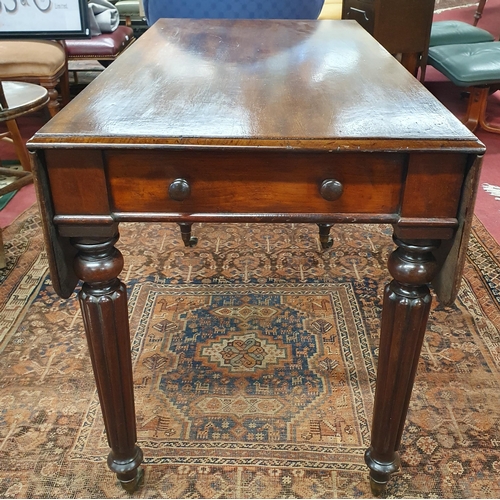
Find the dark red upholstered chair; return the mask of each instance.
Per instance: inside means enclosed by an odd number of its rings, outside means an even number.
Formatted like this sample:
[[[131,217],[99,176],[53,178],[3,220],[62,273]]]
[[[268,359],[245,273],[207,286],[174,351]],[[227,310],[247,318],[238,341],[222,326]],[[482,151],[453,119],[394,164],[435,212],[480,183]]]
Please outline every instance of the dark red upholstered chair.
[[[73,39],[64,41],[68,62],[76,60],[98,60],[103,66],[107,66],[135,41],[133,30],[131,27],[119,25],[116,30],[110,33],[103,33],[99,35],[93,36],[89,39]]]

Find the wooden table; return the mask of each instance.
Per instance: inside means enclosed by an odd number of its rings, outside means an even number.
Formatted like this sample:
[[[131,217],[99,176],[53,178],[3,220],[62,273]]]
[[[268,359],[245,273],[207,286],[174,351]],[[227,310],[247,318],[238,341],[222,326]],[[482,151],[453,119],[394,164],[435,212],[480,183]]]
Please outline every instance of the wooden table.
[[[180,223],[186,245],[194,244],[189,231],[193,222],[307,222],[321,224],[323,245],[328,246],[326,233],[333,223],[392,223],[396,247],[387,264],[394,279],[385,289],[371,445],[366,454],[374,493],[380,492],[399,465],[398,451],[431,301],[428,283],[432,282],[445,304],[454,299],[466,249],[483,145],[364,30],[353,21],[252,21],[160,20],[30,141],[54,287],[62,298],[71,295],[79,278],[84,282],[79,298],[111,452],[107,463],[128,491],[137,488],[142,452],[137,445],[125,284],[117,278],[124,264],[116,245],[119,223],[123,221],[167,221]]]

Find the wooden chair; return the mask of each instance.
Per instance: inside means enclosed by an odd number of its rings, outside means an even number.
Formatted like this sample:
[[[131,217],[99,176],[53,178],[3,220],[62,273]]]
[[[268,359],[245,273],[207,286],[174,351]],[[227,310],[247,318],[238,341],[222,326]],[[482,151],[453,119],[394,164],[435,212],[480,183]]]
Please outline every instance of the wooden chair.
[[[32,177],[28,151],[19,131],[16,121],[17,118],[27,113],[35,111],[48,104],[50,98],[48,90],[41,86],[24,82],[13,82],[9,81],[5,82],[0,81],[0,122],[5,122],[7,128],[7,132],[0,134],[0,139],[4,140],[7,139],[12,141],[23,169],[22,171],[18,171],[11,169],[0,167],[0,174],[18,178],[15,181],[0,189],[0,196],[9,193],[22,187],[32,182]],[[0,231],[0,268],[4,268],[6,264],[1,228]]]
[[[66,55],[64,49],[59,43],[48,40],[0,40],[0,81],[20,81],[40,85],[47,89],[49,97],[48,110],[53,117],[60,108],[58,87],[60,83],[62,105],[69,103],[69,88]]]
[[[134,33],[131,27],[120,25],[117,29],[110,33],[103,33],[87,39],[73,39],[61,41],[65,48],[68,64],[72,61],[85,60],[96,60],[106,67],[135,41]],[[75,83],[77,83],[76,71],[71,70],[74,74]]]

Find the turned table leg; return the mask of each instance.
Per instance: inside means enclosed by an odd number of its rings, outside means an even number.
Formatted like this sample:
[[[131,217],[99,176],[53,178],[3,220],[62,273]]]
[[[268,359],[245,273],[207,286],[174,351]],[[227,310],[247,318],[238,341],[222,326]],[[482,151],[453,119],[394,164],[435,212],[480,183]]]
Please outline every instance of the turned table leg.
[[[117,278],[123,267],[123,256],[114,246],[118,238],[117,234],[114,238],[76,238],[71,241],[78,251],[74,265],[75,273],[84,283],[79,296],[86,334],[108,441],[111,451],[108,457],[108,466],[116,474],[124,489],[131,492],[137,488],[143,471],[139,467],[142,461],[142,451],[136,444],[136,429],[131,358],[126,289],[123,283]]]
[[[393,238],[398,247],[390,256],[388,264],[389,270],[394,279],[385,288],[382,318],[372,431],[371,447],[365,452],[365,460],[370,469],[370,480],[372,491],[376,496],[383,491],[392,473],[399,469],[399,457],[398,452],[424,336],[431,303],[431,294],[427,285],[438,272],[438,266],[431,252],[437,248],[439,242],[431,240],[401,240]]]

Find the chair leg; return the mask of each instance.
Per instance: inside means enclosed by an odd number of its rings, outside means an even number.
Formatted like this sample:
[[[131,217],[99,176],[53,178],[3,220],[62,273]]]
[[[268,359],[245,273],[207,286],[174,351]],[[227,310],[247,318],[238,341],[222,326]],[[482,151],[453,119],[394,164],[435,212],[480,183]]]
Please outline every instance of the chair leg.
[[[476,11],[474,15],[474,20],[473,25],[476,26],[477,26],[479,20],[482,16],[483,11],[485,6],[486,0],[480,0]]]
[[[486,120],[486,115],[487,99],[490,94],[490,92],[488,92],[488,93],[484,98],[483,106],[479,118],[479,124],[482,129],[488,132],[493,133],[500,134],[500,127],[495,127],[489,124]]]
[[[0,269],[2,269],[6,267],[6,259],[4,246],[3,243],[2,230],[0,227]]]
[[[467,111],[463,122],[473,133],[479,125],[479,117],[481,113],[481,109],[483,100],[483,93],[486,92],[486,97],[488,93],[488,88],[473,87],[469,89],[469,97]]]
[[[0,196],[11,192],[17,190],[33,181],[33,177],[31,172],[23,171],[19,171],[3,167],[0,167],[0,175],[3,175],[11,177],[16,177],[17,179],[3,187],[0,188]]]
[[[30,172],[31,168],[29,156],[25,143],[20,133],[19,129],[15,120],[6,120],[5,123],[13,141],[14,147],[19,160],[24,170]]]
[[[54,117],[60,109],[60,105],[58,100],[59,94],[55,87],[58,82],[50,83],[43,83],[42,85],[47,89],[49,96],[49,101],[47,105],[47,108],[51,116]]]
[[[70,93],[69,76],[69,72],[66,68],[66,70],[63,74],[60,79],[61,99],[63,107],[69,103],[70,99]]]
[[[490,93],[490,87],[470,87],[470,95],[466,115],[463,121],[466,126],[473,132],[479,127],[488,132],[500,134],[500,128],[491,126],[485,119],[487,103],[487,100]]]

